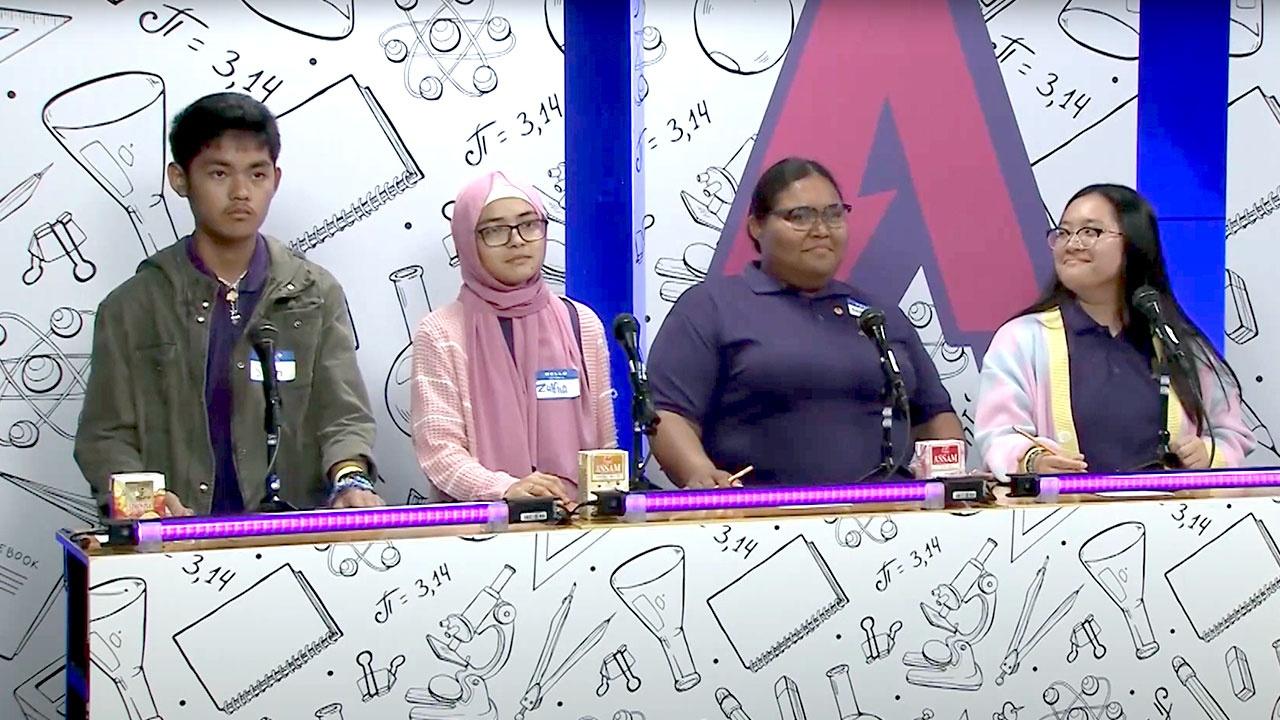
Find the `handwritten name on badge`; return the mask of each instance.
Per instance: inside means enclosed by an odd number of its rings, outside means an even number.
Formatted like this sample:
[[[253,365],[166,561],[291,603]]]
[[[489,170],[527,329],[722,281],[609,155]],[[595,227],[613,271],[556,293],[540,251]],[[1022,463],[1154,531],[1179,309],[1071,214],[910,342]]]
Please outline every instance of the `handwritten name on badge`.
[[[554,369],[539,371],[535,377],[535,390],[537,399],[541,400],[578,398],[580,394],[580,381],[578,371],[574,369]]]

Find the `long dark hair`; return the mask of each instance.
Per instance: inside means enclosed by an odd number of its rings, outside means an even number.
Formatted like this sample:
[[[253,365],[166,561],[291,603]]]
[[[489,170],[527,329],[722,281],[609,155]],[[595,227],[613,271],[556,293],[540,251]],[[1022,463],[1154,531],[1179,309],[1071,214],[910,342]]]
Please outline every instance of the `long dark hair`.
[[[1185,312],[1172,291],[1160,240],[1157,218],[1149,202],[1133,188],[1115,184],[1094,184],[1081,189],[1072,196],[1067,205],[1082,197],[1096,195],[1105,199],[1115,210],[1123,237],[1122,289],[1125,312],[1125,333],[1149,343],[1149,335],[1142,314],[1132,304],[1132,296],[1140,286],[1149,285],[1159,293],[1166,320],[1187,347],[1190,367],[1174,362],[1169,363],[1170,381],[1183,406],[1196,421],[1198,433],[1203,431],[1209,420],[1200,389],[1198,367],[1209,368],[1226,395],[1228,382],[1238,391],[1241,383],[1223,356]],[[1016,316],[1039,313],[1061,305],[1064,301],[1074,298],[1074,293],[1064,286],[1056,274],[1040,298]]]

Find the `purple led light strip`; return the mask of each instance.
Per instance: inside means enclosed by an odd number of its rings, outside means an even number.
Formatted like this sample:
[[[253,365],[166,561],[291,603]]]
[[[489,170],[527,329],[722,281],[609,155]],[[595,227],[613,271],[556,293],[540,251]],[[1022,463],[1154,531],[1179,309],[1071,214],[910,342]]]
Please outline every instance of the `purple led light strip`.
[[[827,486],[660,491],[629,494],[626,498],[626,513],[648,513],[841,504],[911,502],[924,502],[941,493],[942,485],[936,482],[909,482]]]
[[[455,503],[432,505],[340,510],[318,510],[306,512],[194,518],[171,518],[137,523],[138,543],[238,538],[260,536],[359,531],[436,526],[506,523],[508,506],[503,502],[488,503]]]
[[[1041,494],[1086,494],[1106,492],[1149,491],[1161,490],[1165,491],[1280,487],[1280,469],[1243,469],[1241,470],[1123,474],[1115,475],[1085,475],[1051,476],[1040,478]]]

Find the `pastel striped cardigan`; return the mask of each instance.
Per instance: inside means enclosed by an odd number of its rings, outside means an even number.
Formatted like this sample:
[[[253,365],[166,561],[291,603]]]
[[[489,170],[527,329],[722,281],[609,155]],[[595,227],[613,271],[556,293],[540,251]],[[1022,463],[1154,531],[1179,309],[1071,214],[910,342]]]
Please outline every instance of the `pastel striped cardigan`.
[[[420,323],[413,339],[413,360],[411,384],[411,415],[413,440],[418,461],[429,482],[449,497],[459,500],[497,500],[518,478],[504,472],[491,470],[481,465],[470,450],[476,429],[469,391],[468,364],[462,305],[456,301],[427,315]],[[596,448],[616,448],[608,352],[601,320],[589,307],[571,300],[578,313],[586,374],[581,392],[589,393],[591,411],[598,431]]]
[[[1021,462],[1033,443],[1016,432],[1014,426],[1028,432],[1052,447],[1079,453],[1078,438],[1072,416],[1070,374],[1066,332],[1060,311],[1056,309],[1015,318],[998,329],[984,357],[976,406],[974,446],[983,468],[1001,476],[1022,471]],[[1239,465],[1255,445],[1255,437],[1243,421],[1239,390],[1226,378],[1226,394],[1216,378],[1208,369],[1200,369],[1200,386],[1215,440],[1211,462],[1214,467]],[[1197,432],[1194,419],[1186,412],[1171,389],[1167,426],[1172,439]],[[1212,447],[1208,438],[1202,438],[1208,448]]]

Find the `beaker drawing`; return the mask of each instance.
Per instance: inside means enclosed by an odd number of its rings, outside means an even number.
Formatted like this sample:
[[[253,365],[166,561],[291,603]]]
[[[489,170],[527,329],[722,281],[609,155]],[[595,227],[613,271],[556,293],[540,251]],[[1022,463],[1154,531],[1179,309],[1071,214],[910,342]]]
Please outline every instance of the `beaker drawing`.
[[[432,310],[424,280],[424,269],[419,265],[411,265],[392,272],[389,277],[395,289],[409,341],[392,362],[384,387],[384,395],[387,411],[398,429],[406,436],[412,436],[412,427],[410,400],[410,380],[412,375],[413,347],[413,338],[417,325]]]
[[[610,577],[610,584],[619,597],[659,642],[666,656],[676,691],[686,691],[696,686],[702,680],[694,664],[683,627],[685,575],[685,554],[680,546],[666,545],[653,548],[628,560],[615,569]]]
[[[1102,531],[1084,542],[1079,551],[1079,557],[1086,570],[1121,610],[1128,626],[1139,659],[1149,658],[1158,652],[1159,646],[1154,637],[1145,605],[1145,526],[1138,522],[1124,522]]]
[[[125,577],[109,581],[90,589],[91,613],[89,639],[91,661],[113,681],[126,709],[128,720],[162,720],[157,710],[143,666],[145,643],[146,615],[146,584],[141,578]]]
[[[165,178],[165,86],[160,76],[144,72],[125,72],[100,77],[62,91],[47,102],[43,111],[43,123],[62,146],[127,213],[147,256],[174,242],[177,236],[163,193]]]

